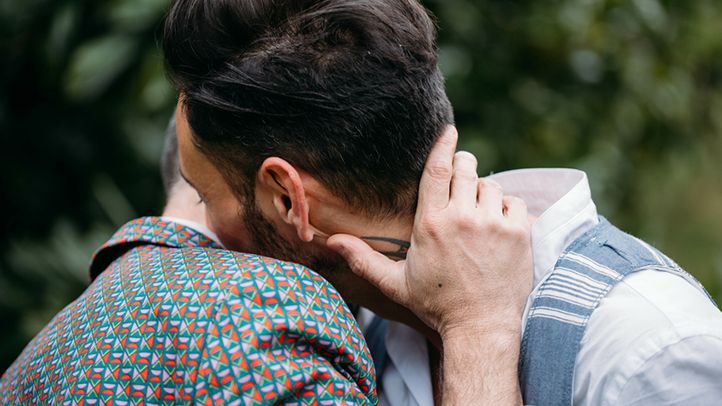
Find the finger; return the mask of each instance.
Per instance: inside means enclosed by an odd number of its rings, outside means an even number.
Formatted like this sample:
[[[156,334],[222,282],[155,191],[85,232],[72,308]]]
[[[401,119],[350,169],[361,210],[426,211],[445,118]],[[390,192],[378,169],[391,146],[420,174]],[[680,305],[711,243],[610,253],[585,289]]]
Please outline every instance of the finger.
[[[478,192],[477,188],[478,176],[476,171],[477,167],[477,161],[474,155],[465,151],[460,151],[455,154],[453,164],[453,175],[451,183],[451,200],[455,206],[463,208],[470,207],[476,207],[476,199]]]
[[[495,216],[502,216],[503,204],[503,193],[501,187],[496,182],[482,178],[478,180],[478,200],[477,204],[480,209],[485,212],[486,215]]]
[[[452,126],[447,126],[442,135],[432,149],[427,160],[420,183],[419,196],[419,201],[417,212],[423,212],[427,210],[440,209],[445,208],[448,204],[449,198],[450,184],[453,168],[453,158],[458,136],[456,129]]]
[[[517,197],[511,196],[503,196],[503,205],[506,210],[506,217],[513,221],[518,222],[522,224],[529,224],[528,213],[528,209],[526,203],[521,199]]]
[[[346,261],[354,274],[366,280],[376,287],[386,296],[398,303],[405,304],[407,294],[403,268],[403,261],[398,262],[391,260],[382,254],[374,250],[362,240],[354,236],[343,234],[337,234],[327,238],[327,246],[343,257]]]

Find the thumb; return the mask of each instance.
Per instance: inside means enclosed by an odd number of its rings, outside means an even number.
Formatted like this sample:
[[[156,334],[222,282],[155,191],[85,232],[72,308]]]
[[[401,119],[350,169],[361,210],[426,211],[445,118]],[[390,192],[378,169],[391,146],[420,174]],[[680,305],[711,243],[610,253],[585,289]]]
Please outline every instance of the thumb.
[[[327,246],[344,258],[353,272],[376,287],[386,296],[398,303],[403,304],[407,295],[404,274],[404,261],[394,261],[374,250],[365,242],[358,238],[347,234],[337,234],[327,238]]]

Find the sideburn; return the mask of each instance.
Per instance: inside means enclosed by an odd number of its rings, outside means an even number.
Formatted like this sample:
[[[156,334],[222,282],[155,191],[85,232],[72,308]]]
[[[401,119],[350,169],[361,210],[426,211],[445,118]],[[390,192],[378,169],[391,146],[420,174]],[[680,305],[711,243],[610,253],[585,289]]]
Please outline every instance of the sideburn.
[[[240,200],[243,213],[241,214],[253,246],[254,254],[270,257],[285,261],[294,262],[308,267],[327,278],[343,265],[329,256],[321,255],[314,255],[310,253],[307,244],[298,240],[290,241],[277,232],[272,223],[263,215],[256,202],[254,190],[248,190]]]

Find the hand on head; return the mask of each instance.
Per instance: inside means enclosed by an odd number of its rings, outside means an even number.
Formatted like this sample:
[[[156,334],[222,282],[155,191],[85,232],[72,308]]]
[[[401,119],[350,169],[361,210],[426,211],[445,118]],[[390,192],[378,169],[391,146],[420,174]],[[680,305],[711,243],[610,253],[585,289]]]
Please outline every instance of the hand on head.
[[[478,178],[476,172],[476,158],[467,152],[454,153],[457,140],[456,130],[450,125],[430,153],[421,181],[418,205],[408,254],[406,260],[394,261],[373,250],[364,241],[352,236],[339,234],[329,238],[328,244],[346,259],[355,273],[372,283],[391,299],[408,308],[443,337],[452,334],[468,334],[470,329],[480,330],[505,328],[520,329],[523,309],[532,284],[532,263],[529,220],[525,203],[516,197],[504,196],[500,186],[492,181]]]

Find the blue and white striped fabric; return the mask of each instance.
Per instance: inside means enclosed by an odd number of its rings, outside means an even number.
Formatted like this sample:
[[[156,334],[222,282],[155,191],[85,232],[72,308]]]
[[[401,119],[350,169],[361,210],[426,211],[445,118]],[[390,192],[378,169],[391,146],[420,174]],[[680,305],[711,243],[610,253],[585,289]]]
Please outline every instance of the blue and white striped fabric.
[[[600,224],[576,240],[560,257],[550,275],[540,286],[530,308],[521,348],[520,378],[525,405],[572,405],[574,369],[581,342],[588,320],[599,303],[620,280],[632,273],[644,270],[652,270],[677,274],[705,293],[704,288],[695,279],[680,268],[676,263],[648,244],[619,230],[601,217]]]

